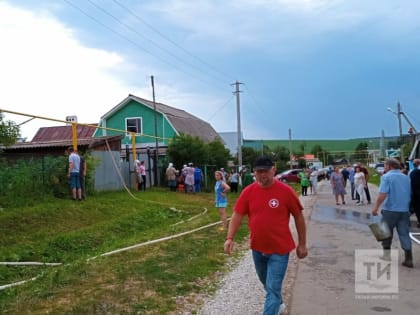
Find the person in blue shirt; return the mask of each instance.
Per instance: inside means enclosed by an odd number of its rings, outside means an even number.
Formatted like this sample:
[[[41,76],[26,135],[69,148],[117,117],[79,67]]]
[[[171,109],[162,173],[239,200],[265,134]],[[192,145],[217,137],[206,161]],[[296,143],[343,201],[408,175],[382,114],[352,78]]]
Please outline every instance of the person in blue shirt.
[[[194,176],[194,192],[200,192],[201,190],[201,186],[203,178],[203,174],[201,169],[197,166],[195,167]]]
[[[217,209],[219,213],[222,224],[222,225],[218,228],[220,232],[225,231],[228,226],[227,221],[226,207],[228,206],[227,192],[230,191],[230,187],[224,180],[222,171],[216,171],[215,174],[215,179],[216,181],[214,189],[215,193],[215,206]]]
[[[405,259],[402,264],[403,266],[413,268],[412,246],[409,234],[409,222],[410,214],[409,210],[411,194],[410,178],[399,170],[401,166],[398,160],[392,158],[385,161],[385,173],[381,178],[378,196],[372,212],[374,216],[378,215],[381,207],[381,212],[383,219],[388,225],[391,231],[391,237],[382,241],[382,245],[384,252],[382,258],[386,260],[390,260],[390,250],[392,242],[393,229],[396,227],[401,246],[405,254]]]

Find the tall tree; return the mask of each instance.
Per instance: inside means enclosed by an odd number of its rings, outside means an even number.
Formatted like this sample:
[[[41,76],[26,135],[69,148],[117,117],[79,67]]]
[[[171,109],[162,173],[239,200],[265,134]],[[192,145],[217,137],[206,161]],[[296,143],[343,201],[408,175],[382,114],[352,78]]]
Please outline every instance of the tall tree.
[[[242,147],[242,151],[243,165],[246,165],[250,167],[252,166],[252,164],[257,157],[261,155],[261,152],[249,147]]]
[[[172,162],[177,169],[182,168],[183,165],[187,163],[192,162],[197,165],[203,165],[206,161],[207,152],[205,143],[197,137],[192,137],[191,135],[181,134],[172,138],[168,146],[168,155],[170,162]]]
[[[223,167],[226,166],[227,162],[230,158],[230,154],[229,150],[225,148],[224,144],[219,140],[221,139],[217,139],[207,144],[207,154],[208,152],[207,164],[211,165],[215,165],[219,167]]]
[[[311,154],[312,154],[321,161],[323,162],[324,167],[332,162],[332,156],[329,152],[322,148],[322,146],[318,144],[317,144],[313,146],[311,150]]]
[[[7,146],[14,144],[17,140],[20,135],[20,128],[13,122],[9,120],[4,120],[4,115],[0,111],[0,144]]]
[[[358,144],[355,149],[354,159],[358,160],[359,161],[363,161],[367,162],[368,156],[368,143],[366,142],[362,142]]]
[[[208,143],[205,143],[197,137],[193,137],[190,135],[182,134],[172,138],[168,146],[168,151],[167,151],[169,159],[177,168],[181,168],[183,164],[192,162],[196,165],[202,166],[206,164],[215,165],[221,167],[226,166],[227,162],[230,158],[230,154],[229,150],[225,148],[224,144],[218,139]]]

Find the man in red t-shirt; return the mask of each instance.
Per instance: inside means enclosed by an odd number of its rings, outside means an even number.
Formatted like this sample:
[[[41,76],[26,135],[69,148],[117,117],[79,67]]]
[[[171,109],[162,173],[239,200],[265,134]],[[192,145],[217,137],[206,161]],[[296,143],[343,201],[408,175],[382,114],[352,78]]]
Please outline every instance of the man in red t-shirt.
[[[243,190],[235,205],[226,240],[224,244],[224,250],[227,254],[231,254],[233,247],[233,239],[245,215],[247,215],[250,232],[250,245],[257,274],[266,291],[266,298],[264,306],[264,314],[284,314],[286,306],[283,302],[281,293],[283,280],[286,272],[290,252],[296,247],[289,227],[290,213],[294,217],[298,238],[298,244],[296,248],[297,256],[301,258],[307,257],[306,236],[306,226],[302,212],[303,208],[297,195],[291,187],[275,179],[275,168],[270,158],[263,156],[256,159],[254,166],[256,181]]]

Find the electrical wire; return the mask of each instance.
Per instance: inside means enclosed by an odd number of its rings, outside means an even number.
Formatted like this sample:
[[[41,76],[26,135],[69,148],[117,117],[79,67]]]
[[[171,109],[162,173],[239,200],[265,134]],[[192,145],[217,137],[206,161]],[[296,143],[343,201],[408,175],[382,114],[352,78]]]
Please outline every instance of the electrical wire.
[[[199,68],[195,65],[191,63],[184,60],[167,49],[163,47],[151,39],[147,37],[139,32],[134,28],[127,24],[123,22],[118,18],[114,15],[99,5],[95,3],[91,0],[86,0],[90,3],[96,8],[105,14],[110,17],[118,23],[126,28],[141,38],[145,39],[146,40],[154,46],[163,51],[170,56],[182,63],[188,66],[193,68],[199,72],[202,73],[201,69]],[[213,77],[217,80],[219,78]]]
[[[226,102],[217,109],[216,110],[207,120],[207,121],[211,121],[217,113],[221,111],[227,104],[231,102],[234,97],[233,95],[232,95],[227,102]]]
[[[152,52],[126,36],[116,31],[98,19],[91,15],[75,4],[68,0],[62,0],[72,7],[80,12],[87,17],[114,34],[126,41],[127,41],[138,48],[157,59],[178,70],[189,76],[196,78],[199,81],[207,85],[214,86],[214,84],[206,81],[192,73],[188,72],[180,67],[172,63],[167,60],[157,56],[157,55]]]
[[[189,56],[195,59],[215,72],[216,72],[224,76],[230,80],[231,80],[235,79],[230,75],[225,72],[218,69],[202,59],[193,54],[177,43],[168,37],[166,36],[161,32],[143,19],[126,6],[125,6],[120,2],[116,0],[113,0],[113,2],[128,12],[139,21],[148,27],[157,34],[181,50]]]

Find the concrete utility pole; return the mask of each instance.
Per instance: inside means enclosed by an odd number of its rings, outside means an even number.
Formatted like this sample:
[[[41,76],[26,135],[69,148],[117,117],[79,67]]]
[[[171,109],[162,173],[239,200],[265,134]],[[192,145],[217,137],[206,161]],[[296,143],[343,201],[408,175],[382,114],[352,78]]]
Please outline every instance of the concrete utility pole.
[[[380,144],[380,150],[382,160],[384,158],[386,154],[385,153],[385,133],[383,129],[382,129],[381,133]]]
[[[238,93],[243,92],[239,90],[239,88],[240,82],[236,81],[236,82],[230,85],[236,85],[236,90],[232,93],[236,94],[237,108],[237,150],[238,166],[242,168],[242,135],[241,128],[240,109],[240,94]]]
[[[154,77],[152,74],[151,78],[152,92],[153,97],[154,115],[154,126],[155,146],[154,163],[153,167],[154,173],[154,179],[155,185],[159,185],[158,166],[158,156],[159,156],[158,152],[159,148],[158,144],[157,121],[157,114],[155,96]]]
[[[401,106],[399,102],[397,104],[397,113],[399,128],[399,133],[401,139],[403,133],[402,130],[401,112]]]
[[[293,167],[292,160],[293,160],[292,145],[292,134],[291,129],[290,127],[288,131],[289,135],[289,146],[290,162],[290,169],[294,168]]]

